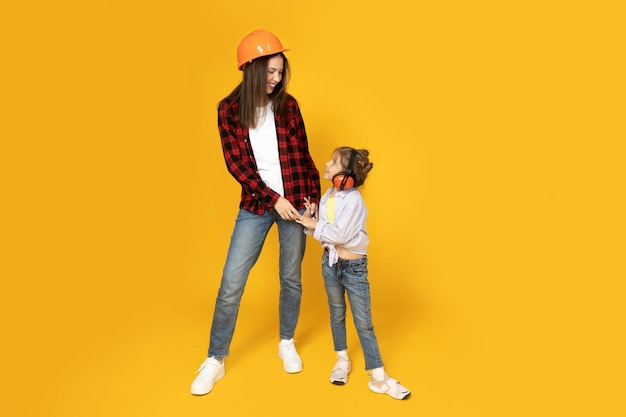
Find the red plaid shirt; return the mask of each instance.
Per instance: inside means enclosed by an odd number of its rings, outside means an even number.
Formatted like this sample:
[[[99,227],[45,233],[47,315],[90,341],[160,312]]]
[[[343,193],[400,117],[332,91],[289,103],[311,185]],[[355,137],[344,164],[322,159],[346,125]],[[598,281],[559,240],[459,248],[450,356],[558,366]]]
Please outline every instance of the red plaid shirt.
[[[273,210],[280,195],[266,185],[259,175],[249,137],[249,130],[238,123],[238,102],[228,103],[222,99],[218,108],[218,125],[224,157],[228,171],[242,186],[240,208],[261,215],[266,210]],[[285,198],[290,201],[296,209],[304,208],[304,197],[310,197],[312,203],[319,204],[320,190],[320,180],[319,173],[310,155],[304,122],[297,101],[292,97],[288,97],[287,102],[288,114],[286,123],[276,123],[278,149],[283,181]]]

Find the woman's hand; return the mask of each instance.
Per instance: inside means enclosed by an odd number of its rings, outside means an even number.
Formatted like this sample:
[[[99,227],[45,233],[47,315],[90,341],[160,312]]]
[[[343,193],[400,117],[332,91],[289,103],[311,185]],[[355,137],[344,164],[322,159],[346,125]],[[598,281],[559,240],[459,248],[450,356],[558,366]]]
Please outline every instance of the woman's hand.
[[[301,217],[300,213],[295,208],[287,199],[281,196],[278,200],[274,206],[274,208],[283,220],[295,220]]]

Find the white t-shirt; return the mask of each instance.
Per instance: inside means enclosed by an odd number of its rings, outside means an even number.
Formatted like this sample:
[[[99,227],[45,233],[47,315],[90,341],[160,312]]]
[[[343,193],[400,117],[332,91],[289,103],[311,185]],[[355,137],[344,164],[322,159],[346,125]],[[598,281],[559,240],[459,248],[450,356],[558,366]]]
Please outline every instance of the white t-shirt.
[[[259,174],[268,187],[280,195],[284,197],[284,189],[280,162],[278,148],[277,136],[274,117],[274,113],[272,109],[272,102],[266,106],[261,108],[257,108],[258,116],[257,128],[249,129],[249,136]]]

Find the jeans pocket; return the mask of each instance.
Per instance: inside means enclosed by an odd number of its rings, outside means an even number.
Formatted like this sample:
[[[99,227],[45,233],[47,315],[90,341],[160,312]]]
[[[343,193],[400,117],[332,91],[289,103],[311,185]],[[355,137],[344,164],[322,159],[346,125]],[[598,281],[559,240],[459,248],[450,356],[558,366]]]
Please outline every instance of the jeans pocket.
[[[349,267],[350,274],[351,273],[357,275],[366,275],[368,271],[367,268],[367,259],[368,258],[364,257],[360,259],[355,261],[350,262]]]

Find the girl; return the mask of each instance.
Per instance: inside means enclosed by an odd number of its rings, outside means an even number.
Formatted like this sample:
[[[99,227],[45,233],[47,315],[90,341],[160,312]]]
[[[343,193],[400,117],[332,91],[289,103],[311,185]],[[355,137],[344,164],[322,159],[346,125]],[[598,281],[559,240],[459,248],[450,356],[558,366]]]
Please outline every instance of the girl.
[[[325,250],[322,259],[322,272],[330,310],[330,323],[337,360],[331,372],[330,378],[331,384],[342,385],[346,383],[351,369],[351,363],[347,353],[346,326],[346,292],[349,299],[354,322],[365,358],[365,369],[369,371],[369,389],[377,393],[385,393],[396,399],[404,400],[410,397],[410,391],[388,375],[384,368],[373,326],[371,310],[367,263],[367,247],[369,240],[366,230],[367,209],[358,187],[362,185],[373,165],[368,159],[369,153],[366,149],[357,150],[349,147],[340,147],[333,152],[332,159],[327,163],[324,178],[332,182],[331,186],[320,200],[318,220],[311,202],[307,200],[305,204],[306,210],[303,216],[295,221],[305,226],[305,233],[320,241]]]

